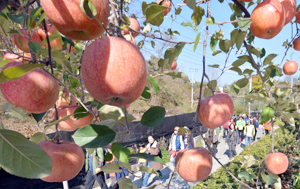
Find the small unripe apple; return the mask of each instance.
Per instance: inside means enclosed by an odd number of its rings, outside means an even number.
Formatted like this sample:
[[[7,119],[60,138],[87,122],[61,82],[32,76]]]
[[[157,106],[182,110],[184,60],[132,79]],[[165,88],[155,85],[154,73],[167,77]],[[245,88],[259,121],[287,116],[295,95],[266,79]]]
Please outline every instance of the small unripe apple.
[[[21,44],[18,42],[18,38],[20,38],[22,42],[23,47],[23,51],[28,52],[29,52],[30,47],[28,46],[29,40],[28,42],[27,36],[29,36],[30,41],[39,43],[40,44],[41,44],[41,40],[39,36],[36,32],[30,31],[30,32],[24,29],[20,29],[19,31],[21,34],[22,35],[17,34],[13,34],[13,40],[17,47],[22,50]]]
[[[39,69],[35,69],[27,73],[20,78],[16,80],[8,81],[0,84],[0,88],[3,95],[6,100],[11,103],[24,109],[29,112],[34,113],[42,113],[48,110],[53,107],[58,98],[59,94],[59,85],[57,81],[51,75],[46,72]],[[14,67],[19,66],[25,64],[18,62],[11,62],[4,66],[3,70],[4,70],[10,67]]]
[[[50,157],[52,161],[52,174],[46,177],[40,179],[44,180],[42,181],[51,182],[61,182],[70,180],[76,176],[79,173],[83,166],[85,161],[85,156],[83,151],[81,147],[80,147],[74,143],[66,141],[62,141],[61,140],[59,144],[56,144],[50,141],[43,141],[38,144],[45,150],[45,151]]]
[[[285,172],[287,170],[288,166],[289,163],[288,158],[285,154],[279,152],[277,153],[271,153],[266,156],[264,162],[267,169],[270,173],[275,174],[281,174]]]
[[[171,68],[172,72],[173,71],[177,68],[177,62],[175,61],[173,61]]]
[[[285,75],[291,75],[295,74],[298,70],[298,66],[297,62],[293,61],[288,61],[284,64],[283,69],[283,71]]]
[[[176,156],[175,161],[175,166],[178,173],[185,181],[190,182],[196,182],[201,181],[207,178],[209,175],[211,171],[212,167],[212,157],[210,153],[207,149],[201,147],[197,147],[197,148],[186,150],[187,149],[181,150],[180,150]]]
[[[227,122],[232,116],[234,112],[234,106],[233,102],[231,98],[228,94],[224,93],[219,93],[221,94],[216,94],[205,98],[200,101],[198,113],[198,117],[200,121],[205,127],[213,129],[221,126]]]
[[[98,39],[89,45],[83,54],[81,67],[82,75],[82,79],[88,92],[98,101],[102,103],[122,107],[135,101],[142,93],[145,87],[147,80],[147,68],[145,60],[138,48],[124,39],[117,37],[103,37]]]

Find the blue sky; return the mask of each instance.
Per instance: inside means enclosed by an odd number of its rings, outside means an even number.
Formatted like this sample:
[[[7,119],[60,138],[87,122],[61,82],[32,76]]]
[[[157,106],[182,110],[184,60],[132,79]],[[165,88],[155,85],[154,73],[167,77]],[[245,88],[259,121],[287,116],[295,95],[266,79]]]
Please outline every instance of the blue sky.
[[[194,45],[186,44],[177,61],[178,65],[178,70],[188,75],[191,80],[192,78],[192,68],[195,67],[194,78],[195,81],[200,81],[203,72],[202,65],[203,43],[199,43],[195,53],[193,50]],[[279,55],[274,59],[275,64],[280,64],[286,51],[285,47],[282,46],[283,42],[288,39],[290,42],[292,33],[291,24],[287,24],[277,36],[269,40],[255,38],[254,46],[257,48],[265,48],[266,52],[266,55],[274,53]],[[172,30],[177,30],[180,34],[175,37],[175,41],[194,41],[197,35],[197,34],[192,28],[180,26],[183,21],[191,21],[191,16],[194,11],[187,6],[183,6],[181,13],[172,24]],[[213,16],[217,22],[229,21],[232,13],[228,3],[234,3],[231,1],[225,1],[221,4],[218,0],[213,0],[211,3],[211,11]],[[225,63],[226,55],[225,53],[219,54],[215,56],[212,56],[212,51],[209,46],[210,39],[208,37],[208,45],[206,49],[206,65],[219,64],[221,68]],[[232,83],[243,77],[232,71],[226,71],[218,80],[218,85],[223,86]],[[140,23],[144,20],[141,7],[143,0],[135,0],[131,3],[129,15],[135,13]],[[145,43],[144,47],[141,50],[147,60],[151,54],[158,55],[158,48],[154,49],[151,47],[150,43]],[[236,60],[238,56],[243,55],[243,50],[245,53],[245,49],[243,46],[239,51],[235,48],[229,56],[227,66]],[[171,12],[166,16],[161,26],[161,29],[168,29],[171,25],[171,14],[175,15],[175,9],[172,8]],[[225,34],[223,39],[230,39],[230,33],[234,28],[232,24],[228,23],[220,26]],[[221,72],[217,69],[206,66],[206,72],[211,79],[215,79],[218,78]],[[296,62],[299,62],[299,52],[293,50],[294,53],[292,57]],[[205,17],[204,15],[199,26],[198,33],[205,25]],[[214,25],[209,27],[210,34],[214,34],[216,30],[216,25]],[[251,68],[250,63],[245,63],[241,68],[242,70],[246,68]],[[204,28],[201,33],[201,40],[204,41],[205,32]],[[177,0],[172,2],[176,5],[183,4],[181,1]],[[286,59],[290,59],[291,48],[287,53]],[[256,5],[253,5],[247,10],[251,13]],[[143,39],[141,35],[136,38],[137,42]],[[201,7],[207,10],[207,5],[202,3]],[[294,24],[293,36],[296,33],[295,24]],[[293,77],[299,78],[298,71]],[[156,43],[163,43],[158,40],[155,40]],[[219,50],[218,44],[215,50]],[[154,2],[147,0],[146,3]],[[153,32],[156,28],[154,26],[152,30]],[[282,68],[285,61],[281,65]]]

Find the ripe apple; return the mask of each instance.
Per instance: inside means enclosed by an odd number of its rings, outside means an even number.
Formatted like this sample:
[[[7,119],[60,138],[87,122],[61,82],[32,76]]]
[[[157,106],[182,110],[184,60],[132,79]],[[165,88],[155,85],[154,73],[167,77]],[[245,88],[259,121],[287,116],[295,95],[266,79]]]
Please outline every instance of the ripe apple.
[[[9,62],[21,62],[25,64],[27,64],[28,60],[31,59],[31,54],[29,53],[25,53],[21,50],[19,50],[19,55],[12,53],[6,53],[4,56],[4,60],[8,60],[7,59],[11,61]],[[25,57],[20,57],[20,56],[24,56]],[[26,59],[23,58],[26,57]]]
[[[85,127],[86,125],[90,124],[93,118],[93,116],[91,112],[88,116],[81,118],[78,119],[73,117],[73,115],[69,118],[65,120],[58,123],[58,127],[60,130],[67,131],[73,131],[79,128]],[[74,113],[76,109],[80,107],[79,105],[74,105],[72,106],[61,106],[57,108],[58,114],[58,119],[61,119],[65,117]],[[55,117],[55,110],[53,110],[52,114],[53,120]]]
[[[283,27],[285,23],[285,18],[284,9],[281,4],[278,0],[265,0],[257,5],[253,11],[251,16],[252,22],[250,26],[250,29],[254,36],[265,39],[270,39],[277,35],[281,30]]]
[[[35,32],[28,32],[28,30],[24,29],[19,29],[19,31],[21,35],[17,34],[13,34],[13,40],[17,47],[22,50],[21,44],[19,44],[18,39],[19,38],[21,39],[23,47],[23,51],[28,52],[29,52],[29,48],[30,49],[28,45],[29,42],[27,37],[31,38],[30,39],[30,41],[39,43],[40,45],[41,43],[41,41],[39,35]]]
[[[209,176],[210,173],[212,168],[212,157],[209,151],[206,149],[202,147],[196,147],[198,148],[191,149],[185,150],[187,149],[181,150],[179,151],[175,159],[175,167],[178,173],[185,181],[190,182],[196,182],[201,181],[205,179]]]
[[[10,62],[17,62],[19,58],[19,56],[13,53],[8,53],[8,52],[4,54],[4,60],[10,60]]]
[[[26,53],[23,51],[19,49],[19,54],[24,57],[20,57],[18,60],[18,61],[24,63],[25,64],[29,63],[28,62],[31,58],[31,53]]]
[[[171,10],[171,1],[169,0],[165,0],[164,1],[161,5],[165,7],[170,7],[164,10],[163,11],[164,16],[166,16]],[[158,4],[159,4],[164,0],[158,0],[155,2]]]
[[[287,170],[288,166],[289,163],[288,158],[285,154],[279,152],[277,153],[271,153],[266,156],[264,162],[267,169],[270,173],[275,174],[281,174],[285,172]]]
[[[173,61],[171,68],[172,72],[173,71],[177,68],[177,64],[176,61]]]
[[[76,99],[72,94],[70,99],[69,92],[65,90],[64,90],[62,95],[59,98],[56,104],[58,106],[56,107],[63,106],[75,105],[77,101],[76,100]]]
[[[294,18],[296,11],[296,5],[295,0],[279,0],[281,4],[284,9],[285,19],[285,25],[292,21],[293,17]]]
[[[72,142],[64,141],[60,141],[60,143],[56,144],[50,141],[43,141],[38,144],[45,150],[45,151],[50,157],[52,161],[52,174],[46,177],[40,179],[44,180],[42,181],[51,182],[61,182],[70,180],[76,176],[79,173],[83,166],[85,161],[85,156],[83,151],[81,147]]]
[[[126,40],[130,42],[134,45],[136,46],[136,42],[134,37],[132,36],[129,35],[131,34],[127,34],[123,36]]]
[[[221,94],[216,94],[205,98],[200,101],[198,113],[198,117],[200,121],[205,127],[213,129],[221,126],[227,122],[232,116],[234,112],[234,106],[233,102],[231,98],[228,94],[224,93],[219,93]]]
[[[297,11],[296,16],[296,21],[299,25],[300,23],[300,11]]]
[[[80,0],[41,0],[41,4],[47,16],[51,22],[57,29],[59,31],[64,35],[69,38],[76,40],[91,40],[96,38],[100,36],[104,33],[105,29],[100,25],[96,19],[91,19],[87,16],[85,14],[80,8],[79,3],[80,5]],[[110,13],[109,5],[107,0],[92,0],[97,12],[96,17],[103,25],[105,27],[107,26]]]
[[[284,64],[283,69],[283,71],[285,75],[292,75],[296,73],[298,69],[298,65],[297,62],[293,61],[288,61]]]
[[[39,69],[35,69],[27,73],[19,79],[5,82],[0,84],[0,88],[2,93],[4,97],[7,101],[28,111],[32,113],[42,113],[46,111],[52,107],[58,99],[59,91],[59,84],[51,75],[46,72]],[[11,62],[4,66],[3,70],[8,69],[6,68],[13,67],[23,65],[22,63],[18,62]]]
[[[131,18],[131,17],[129,18],[130,22],[129,28],[130,28],[136,31],[140,31],[140,25],[136,18]],[[129,30],[126,28],[125,27],[122,31],[122,35],[124,35],[129,34]],[[132,36],[135,37],[139,35],[139,33],[137,32],[132,32]],[[127,25],[123,25],[124,27]]]
[[[297,37],[293,42],[293,46],[294,50],[300,51],[300,37]]]
[[[82,75],[82,79],[88,92],[98,101],[102,103],[122,107],[135,101],[142,93],[147,81],[147,68],[145,60],[138,48],[124,39],[116,37],[103,37],[98,39],[89,45],[83,54],[81,67]]]

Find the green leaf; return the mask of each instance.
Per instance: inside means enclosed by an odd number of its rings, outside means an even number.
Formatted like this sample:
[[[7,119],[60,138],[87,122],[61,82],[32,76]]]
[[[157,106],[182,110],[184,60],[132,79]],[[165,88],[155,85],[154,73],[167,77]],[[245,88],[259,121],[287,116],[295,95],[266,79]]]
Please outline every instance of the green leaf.
[[[246,32],[239,32],[236,38],[236,45],[238,49],[238,51],[241,47],[243,43],[246,36]]]
[[[78,107],[74,112],[74,118],[82,118],[90,115],[90,113],[88,113],[84,107]]]
[[[232,68],[228,69],[236,72],[240,75],[242,75],[243,74],[240,68],[236,67],[230,67]]]
[[[271,61],[278,55],[276,54],[270,54],[264,59],[263,66],[267,66],[266,65],[271,63]]]
[[[252,155],[246,155],[246,157],[245,155],[241,161],[242,164],[241,167],[249,168],[250,167],[253,165],[255,165],[257,161],[256,160],[254,156]],[[248,178],[247,181],[249,181]],[[241,176],[240,178],[242,178]]]
[[[186,3],[188,6],[189,7],[192,9],[194,9],[194,8],[196,5],[196,1],[194,0],[186,0]]]
[[[169,7],[166,7],[159,5],[155,3],[150,3],[152,4],[147,5],[144,12],[146,17],[146,22],[147,22],[153,25],[160,26],[162,24],[164,16],[163,11],[164,10],[168,8]]]
[[[200,39],[201,31],[196,37],[195,41],[194,42],[194,51],[195,51],[198,45]]]
[[[247,60],[242,58],[239,58],[239,59],[232,63],[233,68],[234,67],[238,67],[244,64]]]
[[[295,125],[294,115],[288,112],[283,112],[281,113],[284,118],[293,126]]]
[[[25,16],[24,15],[23,13],[18,15],[9,14],[9,12],[7,15],[9,19],[10,19],[14,22],[18,24],[22,24],[24,21]]]
[[[152,48],[155,48],[155,42],[151,40],[151,44]]]
[[[220,65],[219,64],[215,64],[213,65],[208,65],[209,67],[218,68],[219,68]]]
[[[234,84],[232,85],[233,89],[236,93],[237,95],[239,93],[240,89],[237,85]]]
[[[138,189],[138,187],[130,180],[132,179],[126,178],[121,178],[118,183],[120,188],[127,189]]]
[[[206,23],[209,25],[213,25],[215,23],[215,19],[213,17],[210,17],[206,18]]]
[[[271,119],[274,115],[274,109],[268,106],[266,107],[265,107],[261,113],[260,123],[265,123]]]
[[[39,18],[39,19],[36,23],[36,25],[40,25],[43,20],[44,20],[46,16],[45,11]]]
[[[216,46],[218,42],[218,38],[217,38],[216,34],[213,34],[210,41],[210,46],[211,50],[215,51]]]
[[[246,74],[251,75],[254,71],[251,69],[245,69],[243,73],[245,75]]]
[[[25,110],[18,107],[12,107],[11,111],[9,112],[5,112],[4,116],[5,116],[6,119],[12,118],[16,118],[20,119],[25,120],[27,119],[26,112]]]
[[[185,45],[184,43],[181,43],[177,44],[174,48],[170,48],[165,51],[164,58],[165,60],[168,59],[168,64],[170,64],[166,66],[169,68],[170,68],[173,62],[180,54]]]
[[[264,48],[260,51],[260,58],[263,58],[265,56],[266,52]]]
[[[212,55],[214,56],[222,52],[223,51],[213,51]]]
[[[72,136],[72,137],[77,145],[78,145],[85,148],[96,148],[105,146],[112,142],[114,139],[116,134],[113,130],[106,126],[100,125],[91,124],[77,130]]]
[[[97,15],[97,11],[92,1],[90,0],[80,0],[80,8],[86,15],[87,16],[91,19],[92,19]]]
[[[252,19],[251,18],[237,17],[237,23],[240,29],[240,30],[245,31],[248,29],[252,22]]]
[[[28,47],[29,46],[31,50],[33,50],[34,53],[38,54],[41,48],[40,44],[36,42],[29,41],[28,43]]]
[[[155,79],[153,79],[148,73],[147,78],[149,82],[150,82],[154,89],[156,94],[158,95],[160,92],[159,86]]]
[[[139,41],[138,45],[136,46],[140,49],[143,47],[144,43],[144,41]]]
[[[253,178],[253,177],[250,173],[246,172],[240,172],[238,175],[239,178],[244,178],[248,181],[252,180]]]
[[[123,109],[119,107],[108,105],[103,105],[99,110],[99,116],[100,116],[102,120],[106,120],[111,119],[115,120],[115,124],[118,125],[122,125],[126,123],[126,118]],[[127,113],[127,122],[129,123],[133,121],[135,119],[131,114]]]
[[[236,39],[239,33],[240,33],[238,29],[235,29],[230,33],[231,37],[230,39],[233,44],[237,43],[236,42]]]
[[[220,49],[225,52],[228,53],[230,47],[234,45],[231,41],[232,40],[226,40],[228,39],[224,40],[220,40],[219,45]]]
[[[189,79],[187,75],[185,73],[176,71],[168,71],[163,73],[172,77],[172,79],[180,78],[186,81],[189,81]]]
[[[181,13],[182,9],[180,8],[178,8],[177,10],[176,8],[175,15],[179,15]]]
[[[140,166],[140,171],[144,172],[153,173],[151,174],[156,174],[158,176],[160,175],[154,170],[153,169],[146,166]]]
[[[149,127],[155,127],[159,125],[159,124],[163,122],[166,112],[164,107],[157,106],[153,106],[144,113],[141,120],[141,124],[146,126]]]
[[[120,143],[116,142],[114,143],[113,143],[111,148],[112,150],[112,152],[119,161],[127,163],[129,159],[130,153],[131,152]]]
[[[40,122],[46,113],[45,111],[44,113],[36,114],[32,113],[33,118],[35,119],[37,123]]]
[[[17,176],[22,177],[33,179],[42,178],[48,176],[52,174],[52,164],[51,159],[41,146],[30,141],[26,137],[19,133],[11,130],[0,130],[0,144],[1,148],[0,159],[0,166],[9,173]]]
[[[146,86],[142,94],[140,95],[143,97],[147,99],[150,99],[151,95],[151,93],[150,89]]]
[[[30,141],[31,141],[37,144],[40,142],[44,141],[48,138],[46,138],[46,134],[42,132],[39,132],[35,133],[32,137],[31,135]]]
[[[136,154],[132,154],[128,157],[131,158],[142,158],[147,160],[156,162],[164,164],[164,162],[161,158],[157,156],[153,156],[145,153],[138,153]]]
[[[193,24],[188,21],[184,21],[180,24],[183,26],[189,26],[193,28],[195,27],[192,25]]]
[[[24,64],[26,65],[22,65],[6,68],[8,69],[3,70],[0,74],[0,83],[2,83],[8,81],[16,80],[20,78],[27,73],[31,71],[40,68],[42,68],[46,65],[42,64]]]
[[[207,97],[212,95],[212,90],[210,88],[206,87],[205,86],[204,97]]]
[[[276,179],[269,175],[266,175],[264,171],[261,173],[261,176],[264,182],[268,185],[272,185],[278,182]]]
[[[118,163],[114,161],[115,162],[107,163],[103,168],[102,166],[101,171],[103,171],[105,173],[116,173],[121,172],[123,171],[119,168],[119,164]],[[106,153],[109,154],[111,153]]]
[[[281,179],[279,176],[274,174],[270,173],[270,176],[277,180],[277,181],[274,185],[275,189],[281,189],[282,188]]]
[[[194,11],[191,17],[192,20],[195,26],[198,26],[200,23],[202,19],[202,17],[205,13],[205,11],[202,7],[198,6],[195,6],[194,9]]]

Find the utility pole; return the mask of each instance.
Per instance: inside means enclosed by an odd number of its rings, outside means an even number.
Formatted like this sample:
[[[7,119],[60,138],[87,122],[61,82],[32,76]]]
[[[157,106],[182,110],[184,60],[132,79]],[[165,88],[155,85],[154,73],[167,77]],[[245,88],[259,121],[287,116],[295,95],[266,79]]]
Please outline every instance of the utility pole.
[[[198,70],[194,68],[194,64],[193,63],[192,74],[192,78],[191,82],[192,86],[191,89],[191,109],[193,106],[193,89],[195,81],[194,80],[194,72],[197,72]]]
[[[250,80],[249,91],[250,93],[252,90],[252,75],[250,75],[249,80]],[[248,102],[249,114],[249,118],[251,115],[251,104],[252,103]]]

